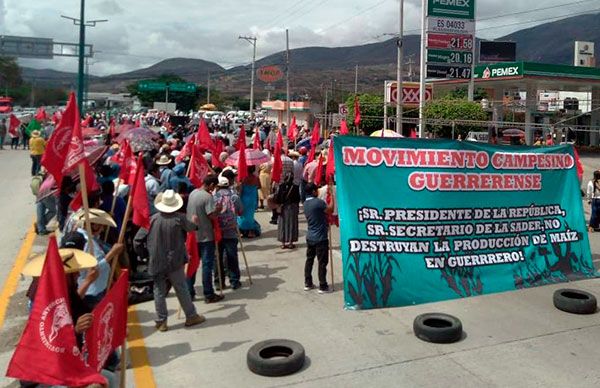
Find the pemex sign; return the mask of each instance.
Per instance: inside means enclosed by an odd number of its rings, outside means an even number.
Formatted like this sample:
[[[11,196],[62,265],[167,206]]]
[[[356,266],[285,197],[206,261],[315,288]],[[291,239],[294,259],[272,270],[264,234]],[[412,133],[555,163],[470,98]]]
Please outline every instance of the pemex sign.
[[[456,18],[461,19],[469,19],[471,20],[475,18],[475,0],[428,0],[427,16]]]

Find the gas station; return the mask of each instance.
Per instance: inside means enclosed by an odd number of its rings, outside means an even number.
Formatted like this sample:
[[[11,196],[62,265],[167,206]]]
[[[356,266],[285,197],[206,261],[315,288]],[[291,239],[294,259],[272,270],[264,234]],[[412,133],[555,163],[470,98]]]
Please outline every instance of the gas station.
[[[497,128],[504,127],[501,122],[505,112],[507,99],[518,98],[524,92],[526,98],[520,102],[520,110],[524,112],[525,120],[521,125],[525,132],[526,144],[533,144],[535,136],[560,131],[571,129],[577,133],[577,143],[589,145],[598,145],[600,140],[600,69],[596,68],[526,62],[500,62],[500,63],[480,65],[474,68],[473,76],[475,87],[486,90],[489,100],[489,108],[493,113],[493,122],[499,124]],[[568,105],[565,98],[564,108],[559,112],[549,112],[540,105],[540,93],[549,92],[573,92],[586,93],[590,111],[582,113],[577,105]],[[467,86],[470,81],[463,79],[432,80],[434,94],[438,96],[456,88]]]

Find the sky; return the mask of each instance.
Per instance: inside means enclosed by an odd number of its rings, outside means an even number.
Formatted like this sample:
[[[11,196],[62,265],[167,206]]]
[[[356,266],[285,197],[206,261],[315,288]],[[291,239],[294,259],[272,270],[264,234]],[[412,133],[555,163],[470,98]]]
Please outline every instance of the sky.
[[[289,28],[290,48],[324,46],[328,47],[360,45],[386,40],[399,31],[399,0],[281,0],[277,1],[255,0],[227,0],[217,1],[195,0],[86,0],[85,20],[104,19],[109,21],[86,29],[86,41],[94,46],[96,53],[90,61],[90,73],[96,75],[115,74],[147,67],[164,59],[176,57],[197,58],[215,62],[226,68],[249,63],[252,58],[252,45],[237,38],[241,35],[257,37],[257,59],[285,49],[285,30]],[[569,16],[600,11],[600,0],[546,0],[539,2],[516,0],[477,0],[477,37],[494,39],[512,32]],[[54,39],[63,42],[78,42],[79,27],[60,15],[79,18],[80,0],[0,0],[0,34]],[[404,34],[419,34],[421,19],[421,0],[404,0]],[[77,59],[56,57],[52,60],[20,59],[20,65],[76,72]]]

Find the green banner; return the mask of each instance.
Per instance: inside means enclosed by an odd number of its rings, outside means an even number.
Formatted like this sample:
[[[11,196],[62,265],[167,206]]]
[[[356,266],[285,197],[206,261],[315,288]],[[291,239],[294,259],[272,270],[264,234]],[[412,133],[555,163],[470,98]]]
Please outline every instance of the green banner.
[[[335,138],[335,160],[343,265],[345,304],[347,308],[363,309],[409,305],[518,289],[597,276],[593,267],[573,151],[570,145],[541,148],[500,146],[465,141],[379,138],[339,136]]]
[[[462,19],[475,19],[475,0],[428,0],[427,16],[448,17]]]

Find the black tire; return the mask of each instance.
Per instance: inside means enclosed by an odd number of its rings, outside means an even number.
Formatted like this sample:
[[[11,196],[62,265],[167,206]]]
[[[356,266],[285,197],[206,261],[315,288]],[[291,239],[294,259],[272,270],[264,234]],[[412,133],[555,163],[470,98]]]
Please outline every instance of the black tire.
[[[428,313],[417,316],[413,323],[413,329],[416,336],[421,340],[434,343],[451,343],[459,341],[461,339],[463,331],[461,321],[457,318],[451,315],[440,313]]]
[[[247,355],[247,364],[249,369],[254,373],[265,376],[283,376],[295,373],[303,367],[305,359],[305,351],[302,345],[297,342],[291,340],[277,339],[272,339],[259,342],[249,349]]]
[[[573,289],[559,289],[554,292],[553,299],[554,306],[558,309],[567,312],[577,314],[594,314],[597,310],[597,301],[595,296],[585,291]]]

